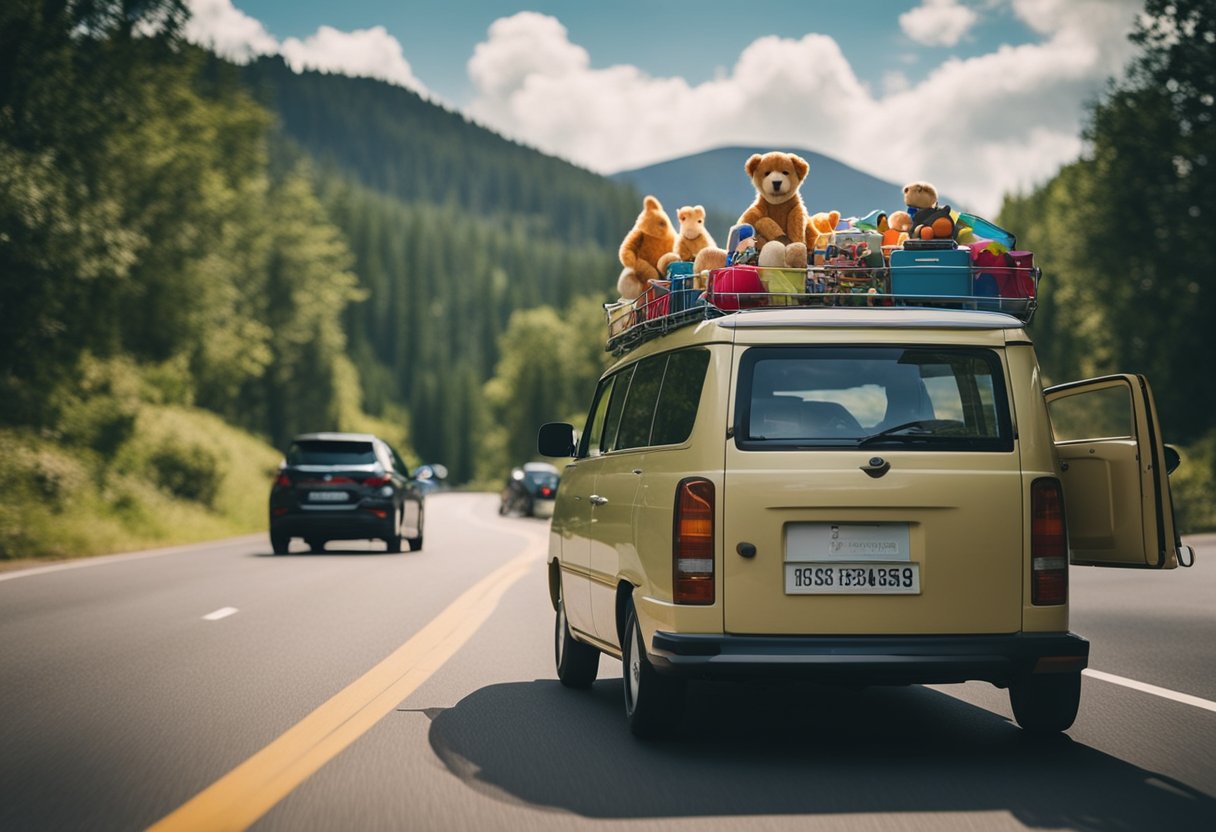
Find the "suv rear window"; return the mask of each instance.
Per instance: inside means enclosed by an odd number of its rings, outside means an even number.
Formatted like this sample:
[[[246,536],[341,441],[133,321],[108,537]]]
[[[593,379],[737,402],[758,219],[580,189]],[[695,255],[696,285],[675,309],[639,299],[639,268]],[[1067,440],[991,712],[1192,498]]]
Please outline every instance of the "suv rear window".
[[[287,453],[287,464],[292,465],[369,465],[377,462],[372,442],[332,441],[316,440],[310,441],[293,442]]]
[[[743,450],[779,450],[832,447],[897,447],[916,450],[1012,451],[1012,428],[1000,360],[993,350],[922,347],[763,347],[749,349],[741,361],[738,397],[736,443]]]

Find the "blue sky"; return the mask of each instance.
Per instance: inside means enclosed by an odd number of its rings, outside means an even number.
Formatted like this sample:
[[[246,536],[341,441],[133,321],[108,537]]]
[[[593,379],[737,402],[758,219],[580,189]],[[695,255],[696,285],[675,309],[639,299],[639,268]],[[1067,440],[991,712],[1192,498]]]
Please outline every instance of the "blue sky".
[[[630,63],[655,76],[682,76],[692,83],[704,82],[732,64],[746,45],[767,34],[800,37],[810,32],[830,32],[862,81],[879,90],[887,72],[902,72],[913,82],[921,81],[932,68],[950,56],[968,58],[992,52],[1003,43],[1016,45],[1036,41],[1035,34],[1005,6],[996,6],[954,46],[922,46],[911,39],[899,28],[898,15],[917,7],[918,1],[864,3],[786,1],[780,2],[730,3],[701,0],[697,3],[614,1],[608,14],[603,3],[559,2],[516,4],[478,0],[474,2],[355,0],[337,3],[320,0],[234,0],[237,7],[261,21],[274,36],[304,38],[323,24],[347,31],[382,25],[399,40],[415,73],[440,97],[460,107],[469,103],[474,92],[466,71],[467,60],[494,20],[528,9],[558,18],[569,31],[570,39],[588,49],[593,67]],[[694,8],[699,22],[690,30],[688,14]],[[859,14],[858,7],[874,10]]]
[[[1134,54],[1127,39],[1141,0],[910,0],[849,4],[838,2],[674,3],[527,3],[352,0],[333,4],[314,0],[187,0],[195,15],[187,36],[235,60],[277,53],[292,66],[376,77],[414,89],[502,134],[602,173],[625,170],[723,145],[738,144],[816,150],[892,182],[926,179],[980,211],[996,212],[1003,194],[1040,184],[1084,151],[1080,137],[1086,106]]]

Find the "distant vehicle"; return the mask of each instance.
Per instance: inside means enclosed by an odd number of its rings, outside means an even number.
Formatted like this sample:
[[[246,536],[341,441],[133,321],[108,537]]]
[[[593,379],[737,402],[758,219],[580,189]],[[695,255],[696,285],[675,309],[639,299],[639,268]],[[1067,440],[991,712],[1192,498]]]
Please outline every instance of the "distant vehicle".
[[[292,441],[272,487],[269,502],[271,543],[275,554],[285,554],[293,537],[303,537],[313,552],[320,552],[329,540],[383,539],[389,552],[401,552],[403,538],[414,552],[423,546],[424,493],[395,450],[384,441],[370,434],[314,433],[298,436]]]
[[[499,511],[500,515],[517,514],[525,516],[551,517],[558,487],[560,476],[556,467],[548,463],[532,462],[512,470],[502,491]]]
[[[418,486],[426,493],[441,490],[447,487],[448,469],[443,464],[434,463],[421,465],[412,472],[413,477],[417,482]]]

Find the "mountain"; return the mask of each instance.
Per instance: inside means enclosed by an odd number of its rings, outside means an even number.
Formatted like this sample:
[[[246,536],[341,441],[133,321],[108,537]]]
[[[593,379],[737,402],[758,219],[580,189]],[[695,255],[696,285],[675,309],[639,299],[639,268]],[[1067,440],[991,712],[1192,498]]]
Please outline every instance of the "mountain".
[[[711,231],[720,243],[724,243],[729,227],[755,198],[755,191],[744,170],[744,165],[750,154],[767,152],[770,148],[725,147],[615,174],[610,179],[633,185],[640,193],[656,195],[670,215],[681,205],[703,204],[711,215]],[[815,151],[791,150],[810,163],[810,174],[801,191],[809,212],[837,210],[845,217],[863,215],[876,208],[891,211],[902,207],[902,186],[876,178]]]
[[[593,241],[614,250],[634,222],[641,199],[628,187],[505,138],[406,89],[377,80],[313,71],[295,73],[279,57],[263,57],[240,70],[244,81],[262,103],[277,116],[282,134],[326,169],[335,170],[374,191],[408,203],[455,206],[470,219],[489,218],[509,226],[526,217],[534,240],[556,239],[579,246]]]

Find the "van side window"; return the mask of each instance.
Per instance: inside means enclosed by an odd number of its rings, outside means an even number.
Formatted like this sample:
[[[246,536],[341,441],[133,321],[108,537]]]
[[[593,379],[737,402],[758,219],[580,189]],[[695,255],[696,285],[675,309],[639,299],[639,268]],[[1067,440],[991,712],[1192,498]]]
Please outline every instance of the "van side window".
[[[681,350],[670,354],[656,410],[650,445],[680,444],[687,440],[692,431],[708,367],[710,354],[705,349]]]
[[[645,359],[637,364],[624,405],[618,434],[613,449],[643,448],[649,444],[652,424],[667,361],[666,354]]]
[[[1053,435],[1056,441],[1069,441],[1131,437],[1133,433],[1133,412],[1129,389],[1126,384],[1118,383],[1106,388],[1092,390],[1081,396],[1071,396],[1053,399],[1048,406]]]
[[[601,381],[578,448],[577,457],[598,456],[601,452],[600,445],[606,421],[607,412],[616,375]]]
[[[600,440],[599,450],[603,452],[615,449],[621,421],[622,414],[636,365],[632,365],[614,376],[615,382],[607,411],[604,432]]]

